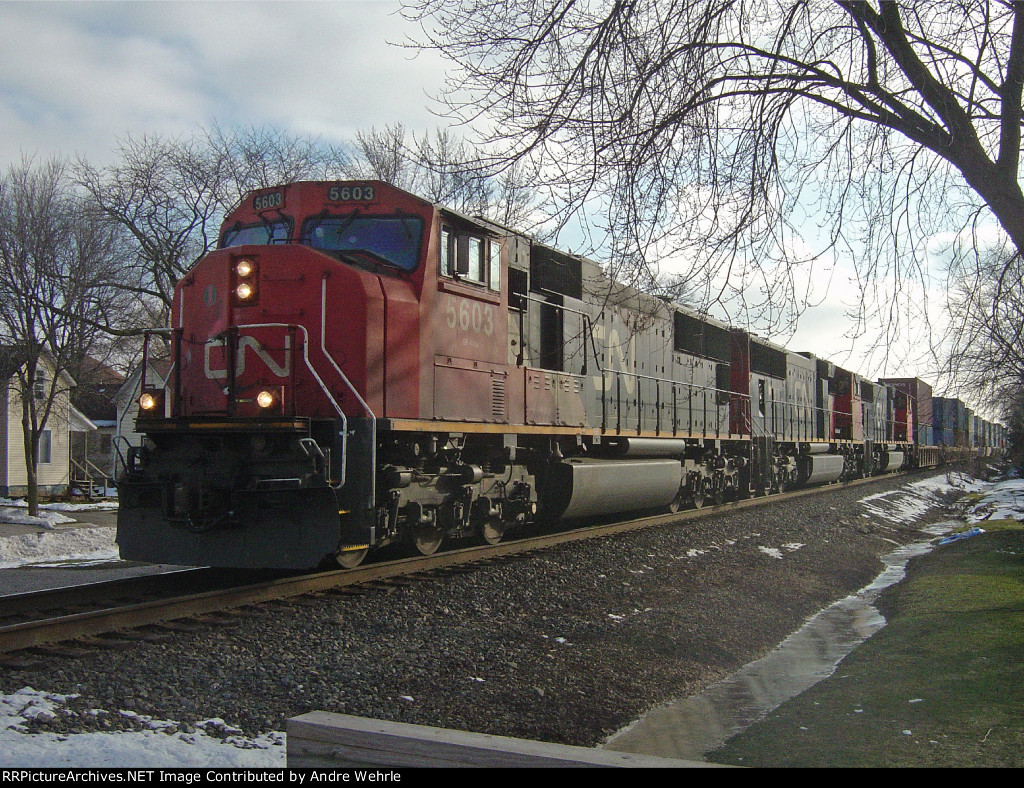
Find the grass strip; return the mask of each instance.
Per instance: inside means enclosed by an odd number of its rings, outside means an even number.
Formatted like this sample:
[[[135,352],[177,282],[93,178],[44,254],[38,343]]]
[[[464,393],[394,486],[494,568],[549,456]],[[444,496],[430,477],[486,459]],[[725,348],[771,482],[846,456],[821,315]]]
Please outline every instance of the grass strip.
[[[990,532],[947,545],[910,562],[906,579],[884,593],[877,604],[889,623],[841,662],[834,675],[779,708],[707,758],[711,762],[757,767],[1024,767],[1024,529],[1009,520]]]

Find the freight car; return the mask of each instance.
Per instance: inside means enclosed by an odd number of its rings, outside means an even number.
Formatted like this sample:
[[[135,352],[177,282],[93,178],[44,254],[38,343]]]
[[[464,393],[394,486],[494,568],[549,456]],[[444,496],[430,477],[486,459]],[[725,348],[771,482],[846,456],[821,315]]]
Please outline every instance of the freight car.
[[[370,551],[398,541],[428,555],[450,538],[475,538],[495,544],[510,527],[644,509],[673,509],[905,468],[918,462],[913,409],[892,388],[638,291],[609,279],[600,266],[493,223],[448,210],[381,182],[298,182],[253,193],[226,217],[218,245],[178,282],[169,332],[147,339],[143,362],[164,346],[173,366],[166,385],[143,384],[137,428],[147,443],[131,453],[119,487],[118,544],[125,559],[188,565],[308,568],[329,560],[356,567]]]

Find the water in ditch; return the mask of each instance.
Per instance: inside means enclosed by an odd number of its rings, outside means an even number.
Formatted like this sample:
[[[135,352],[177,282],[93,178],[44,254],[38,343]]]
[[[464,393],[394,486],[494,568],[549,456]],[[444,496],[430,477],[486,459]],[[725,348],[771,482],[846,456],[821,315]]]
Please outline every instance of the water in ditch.
[[[924,542],[905,546],[884,557],[885,569],[871,584],[815,615],[767,656],[750,664],[699,695],[670,703],[654,710],[614,735],[603,745],[605,749],[683,759],[699,760],[782,704],[833,673],[841,660],[857,646],[885,625],[885,619],[873,605],[882,590],[902,580],[908,560],[931,550],[932,544]],[[927,528],[928,533],[941,534],[962,523],[946,522]]]

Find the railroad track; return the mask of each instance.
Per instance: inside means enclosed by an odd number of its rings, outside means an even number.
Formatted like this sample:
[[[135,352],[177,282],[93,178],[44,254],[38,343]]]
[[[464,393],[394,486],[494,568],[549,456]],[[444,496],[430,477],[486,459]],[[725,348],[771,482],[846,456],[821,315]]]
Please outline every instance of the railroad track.
[[[537,534],[493,545],[463,547],[426,557],[420,556],[364,565],[356,569],[271,577],[252,582],[253,571],[228,572],[202,568],[59,589],[4,596],[0,621],[0,664],[19,666],[26,659],[16,653],[31,649],[52,649],[55,644],[70,644],[50,653],[74,655],[84,650],[122,647],[141,639],[158,639],[173,636],[174,631],[225,623],[224,615],[254,605],[305,595],[351,593],[352,587],[421,576],[591,538],[599,538],[644,528],[682,522],[711,514],[788,501],[799,497],[830,492],[835,486],[824,486],[741,500],[703,508]],[[843,483],[846,488],[885,480],[892,477],[882,476]],[[242,575],[250,579],[239,583]]]

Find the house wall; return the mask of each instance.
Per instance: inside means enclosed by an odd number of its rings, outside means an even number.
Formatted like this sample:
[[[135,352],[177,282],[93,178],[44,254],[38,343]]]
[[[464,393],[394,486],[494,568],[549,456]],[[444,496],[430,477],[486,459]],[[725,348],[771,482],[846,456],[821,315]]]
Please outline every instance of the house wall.
[[[51,494],[61,494],[67,491],[70,480],[70,435],[69,428],[70,402],[66,390],[58,394],[44,429],[51,430],[51,462],[38,464],[38,481],[40,492]],[[7,496],[18,496],[27,494],[27,467],[25,457],[20,393],[13,377],[4,388],[4,406],[3,411],[6,415],[6,428],[2,430],[6,442],[5,465],[0,492]]]
[[[5,496],[9,494],[7,482],[9,464],[9,426],[10,420],[8,416],[5,424],[0,426],[0,494]],[[8,387],[0,385],[0,416],[9,413],[9,405],[10,395]]]

